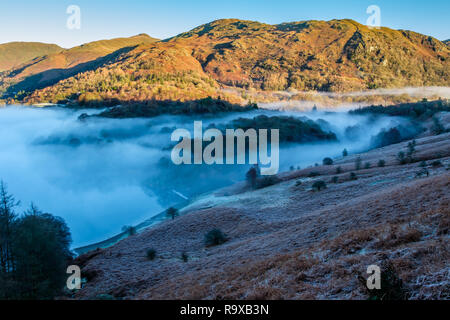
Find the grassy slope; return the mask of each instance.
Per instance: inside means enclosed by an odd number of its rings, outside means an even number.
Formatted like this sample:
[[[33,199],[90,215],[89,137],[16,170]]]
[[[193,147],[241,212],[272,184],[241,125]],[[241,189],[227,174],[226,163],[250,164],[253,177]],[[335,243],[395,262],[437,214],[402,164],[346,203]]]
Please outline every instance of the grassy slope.
[[[15,68],[35,58],[51,54],[58,53],[64,49],[54,44],[47,44],[35,42],[10,42],[12,43],[0,44],[0,72]]]
[[[202,198],[182,212],[182,216],[174,221],[168,221],[122,241],[112,247],[79,257],[76,262],[91,279],[78,294],[77,298],[94,298],[100,294],[110,294],[117,298],[162,299],[363,299],[367,297],[364,287],[357,281],[357,275],[366,276],[366,268],[373,263],[379,265],[390,259],[409,292],[409,297],[415,299],[436,299],[448,297],[448,260],[450,256],[448,241],[450,193],[450,174],[444,166],[428,167],[431,177],[415,178],[419,162],[440,159],[445,166],[450,165],[450,134],[417,139],[416,163],[400,166],[395,158],[398,151],[406,149],[406,143],[371,151],[361,155],[364,162],[370,161],[374,167],[358,171],[358,181],[349,181],[349,173],[354,170],[356,155],[337,160],[335,165],[292,172],[280,175],[284,182],[262,190],[248,192],[238,185]],[[203,235],[214,228],[221,228],[230,238],[223,246],[204,248]],[[326,191],[316,192],[309,190],[316,179],[328,181],[336,174],[337,165],[343,168],[338,184],[329,183]],[[147,248],[155,248],[158,252],[156,261],[148,261],[145,256]],[[190,257],[189,263],[183,263],[179,257],[184,250]],[[381,159],[386,159],[386,167],[380,169],[374,165]],[[321,171],[322,177],[308,178],[310,171]],[[295,185],[298,180],[304,182],[299,186]]]
[[[202,98],[210,95],[214,97],[225,94],[219,89],[224,87],[253,88],[259,90],[284,90],[288,89],[334,91],[346,91],[376,88],[392,88],[408,86],[450,86],[450,49],[437,39],[408,31],[398,31],[386,28],[370,29],[352,20],[312,21],[270,25],[250,21],[232,20],[218,20],[163,42],[139,47],[133,51],[125,54],[120,59],[93,72],[84,73],[50,88],[36,92],[29,98],[29,102],[52,101],[73,96],[74,92],[92,92],[97,99],[112,98],[128,101],[151,99],[165,99],[188,100]]]

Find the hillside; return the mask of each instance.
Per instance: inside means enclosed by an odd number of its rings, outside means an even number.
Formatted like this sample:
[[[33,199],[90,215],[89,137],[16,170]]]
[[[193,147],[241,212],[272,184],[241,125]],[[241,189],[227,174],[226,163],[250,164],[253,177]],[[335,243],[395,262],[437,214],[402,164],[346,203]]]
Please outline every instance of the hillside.
[[[57,53],[64,49],[54,44],[47,44],[35,42],[10,42],[12,43],[0,44],[0,72],[19,67],[23,64],[38,57],[44,56],[52,54]]]
[[[448,46],[449,44],[450,46],[450,39],[446,40],[442,42]]]
[[[351,20],[309,21],[273,25],[231,19],[215,21],[164,41],[140,46],[117,57],[95,69],[78,74],[45,89],[33,91],[24,100],[30,103],[41,102],[54,102],[70,100],[83,104],[86,98],[96,100],[144,101],[149,99],[164,100],[194,100],[211,96],[215,98],[220,96],[233,102],[246,101],[244,94],[229,89],[241,89],[263,91],[291,90],[310,91],[344,92],[380,88],[391,88],[450,85],[450,48],[436,39],[410,31],[394,30],[388,28],[372,29]]]
[[[21,91],[31,91],[40,88],[53,85],[59,81],[64,79],[89,70],[95,70],[103,64],[125,52],[129,51],[141,44],[150,43],[159,41],[144,34],[126,38],[120,38],[109,40],[105,40],[88,43],[80,46],[44,56],[36,59],[24,66],[0,74],[0,89],[6,90],[6,96],[14,96]]]
[[[400,165],[396,158],[398,151],[406,149],[407,142],[335,160],[335,164],[280,174],[282,182],[253,192],[243,183],[201,197],[182,210],[180,218],[166,221],[119,242],[110,248],[97,250],[79,257],[74,263],[82,267],[82,273],[87,282],[73,299],[95,299],[101,295],[117,299],[368,299],[368,292],[357,276],[366,277],[367,266],[375,264],[403,281],[403,287],[394,287],[410,299],[449,299],[448,280],[450,209],[450,134],[417,138],[417,151],[412,164]],[[206,247],[203,241],[206,233],[215,228],[222,229],[228,240],[220,246]],[[357,157],[372,164],[369,169],[354,170]],[[329,186],[323,191],[312,191],[312,185],[322,179]],[[146,258],[146,251],[151,248],[156,250],[156,259],[152,261]],[[425,171],[418,164],[427,160],[425,166],[430,176],[418,173]],[[386,161],[384,168],[375,165],[382,159]],[[183,252],[187,253],[188,261],[180,259]],[[319,172],[320,176],[311,178],[312,171]],[[351,178],[351,172],[356,172],[356,178]],[[336,173],[338,166],[343,172]]]

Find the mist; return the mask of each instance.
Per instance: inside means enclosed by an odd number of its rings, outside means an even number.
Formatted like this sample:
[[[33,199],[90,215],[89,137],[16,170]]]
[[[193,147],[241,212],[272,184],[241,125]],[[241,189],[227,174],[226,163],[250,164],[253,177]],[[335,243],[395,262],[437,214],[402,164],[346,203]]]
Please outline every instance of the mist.
[[[193,121],[202,120],[205,127],[211,125],[222,126],[237,118],[252,118],[259,115],[305,117],[315,121],[325,130],[336,134],[338,141],[306,144],[281,144],[280,149],[280,171],[287,171],[291,166],[304,168],[321,162],[324,157],[339,157],[345,147],[351,154],[368,150],[371,146],[371,139],[383,129],[409,125],[408,119],[401,118],[351,115],[344,111],[336,112],[285,112],[273,110],[259,110],[243,113],[233,113],[204,116],[161,116],[150,119],[117,119],[91,118],[82,121],[77,118],[83,113],[98,113],[102,110],[75,110],[56,108],[7,107],[0,109],[0,177],[7,185],[9,190],[21,203],[18,212],[23,212],[33,201],[41,210],[64,218],[71,229],[75,247],[103,240],[120,232],[122,226],[138,224],[186,198],[191,199],[203,193],[244,180],[250,166],[246,165],[203,165],[177,166],[170,162],[171,134],[176,128],[193,129]]]

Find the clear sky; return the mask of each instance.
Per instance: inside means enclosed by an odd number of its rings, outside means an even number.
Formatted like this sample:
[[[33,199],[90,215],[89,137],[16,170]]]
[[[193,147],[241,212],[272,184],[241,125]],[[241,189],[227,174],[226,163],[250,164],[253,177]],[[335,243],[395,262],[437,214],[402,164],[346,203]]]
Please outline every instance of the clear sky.
[[[381,10],[381,25],[397,29],[407,29],[433,36],[441,40],[450,39],[450,0],[369,0],[321,0],[276,0],[272,1],[262,0],[98,0],[0,0],[0,43],[15,41],[35,41],[59,44],[65,48],[96,40],[146,33],[154,37],[163,39],[191,29],[199,25],[221,18],[235,18],[258,21],[273,24],[284,22],[315,19],[322,20],[329,20],[337,18],[350,18],[365,24],[369,15],[365,12],[369,5],[378,5]],[[66,12],[69,5],[77,5],[81,10],[81,28],[77,30],[68,30],[66,23],[69,16]]]

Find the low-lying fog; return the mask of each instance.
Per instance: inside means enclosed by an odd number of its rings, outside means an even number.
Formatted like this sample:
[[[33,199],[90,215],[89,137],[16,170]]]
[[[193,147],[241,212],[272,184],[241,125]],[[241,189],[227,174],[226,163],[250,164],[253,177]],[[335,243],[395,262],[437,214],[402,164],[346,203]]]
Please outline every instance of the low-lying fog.
[[[408,124],[406,119],[381,117],[374,120],[366,116],[349,115],[345,112],[328,113],[324,112],[312,112],[306,113],[269,111],[259,110],[247,113],[237,113],[211,117],[163,116],[151,119],[130,119],[122,120],[91,118],[84,121],[77,120],[80,114],[93,111],[76,111],[59,108],[40,109],[24,107],[0,108],[0,177],[8,186],[9,191],[21,202],[20,213],[33,202],[42,210],[63,217],[71,229],[75,247],[102,240],[119,232],[124,225],[133,225],[141,222],[183,199],[177,194],[191,197],[244,179],[249,166],[217,166],[213,168],[193,165],[174,168],[170,161],[171,134],[175,128],[193,129],[194,120],[203,120],[205,127],[212,123],[219,125],[240,117],[254,117],[261,114],[274,115],[290,115],[318,120],[324,130],[335,132],[339,142],[283,145],[280,151],[280,171],[286,171],[292,166],[302,168],[322,162],[323,158],[340,156],[345,147],[352,153],[369,149],[371,138],[382,130],[394,127],[401,123]],[[348,128],[354,126],[350,135]]]

